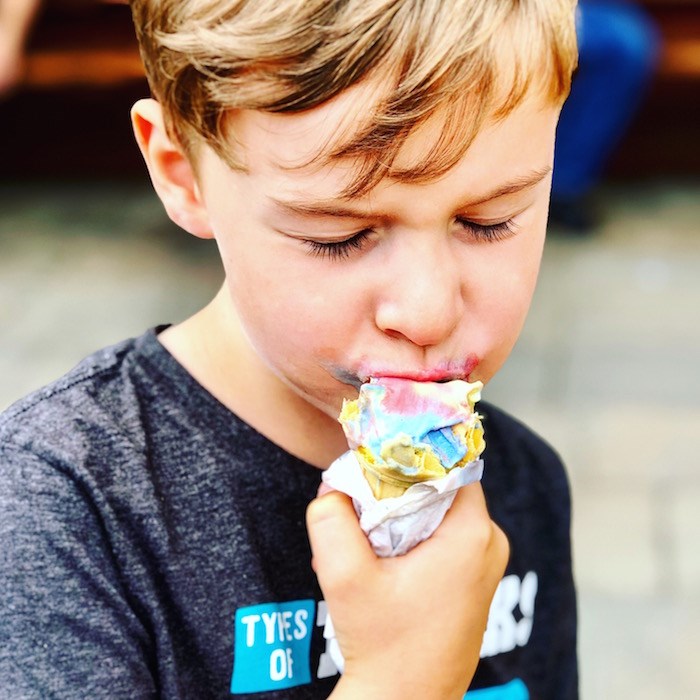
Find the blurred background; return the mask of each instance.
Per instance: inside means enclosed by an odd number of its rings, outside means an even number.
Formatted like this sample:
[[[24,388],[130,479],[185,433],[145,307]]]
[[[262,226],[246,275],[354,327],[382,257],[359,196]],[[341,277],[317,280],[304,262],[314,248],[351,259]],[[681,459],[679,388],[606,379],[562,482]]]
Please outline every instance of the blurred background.
[[[551,222],[538,292],[521,339],[507,365],[485,391],[485,397],[517,415],[555,445],[568,465],[574,497],[574,553],[580,596],[582,699],[700,698],[700,514],[700,150],[700,0],[642,0],[635,2],[583,0],[579,22],[582,60],[560,130]],[[181,320],[209,300],[223,278],[212,243],[191,238],[169,222],[151,189],[131,134],[128,112],[134,100],[148,94],[127,9],[121,2],[66,0],[42,6],[35,0],[0,0],[0,409],[72,367],[86,353],[162,322]],[[11,38],[11,26],[20,27],[19,38]]]

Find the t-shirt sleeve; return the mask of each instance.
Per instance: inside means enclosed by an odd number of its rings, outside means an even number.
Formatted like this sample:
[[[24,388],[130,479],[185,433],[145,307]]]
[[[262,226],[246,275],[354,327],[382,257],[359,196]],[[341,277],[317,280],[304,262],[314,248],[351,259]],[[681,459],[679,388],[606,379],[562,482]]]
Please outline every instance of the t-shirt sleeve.
[[[51,465],[27,449],[7,443],[0,445],[0,640],[0,686],[5,697],[32,699],[84,697],[137,700],[156,696],[149,651],[152,645],[149,634],[132,605],[120,577],[100,513],[83,484],[59,460]]]

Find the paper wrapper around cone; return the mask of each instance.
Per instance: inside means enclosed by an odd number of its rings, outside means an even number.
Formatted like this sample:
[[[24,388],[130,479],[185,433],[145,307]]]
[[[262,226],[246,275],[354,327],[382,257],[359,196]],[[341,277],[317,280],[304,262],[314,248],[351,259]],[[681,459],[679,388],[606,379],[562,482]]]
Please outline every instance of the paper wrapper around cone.
[[[351,496],[363,531],[367,536],[376,554],[382,557],[398,556],[404,554],[431,535],[439,525],[453,501],[458,488],[480,480],[483,472],[483,460],[478,459],[462,467],[455,467],[443,477],[413,484],[398,497],[376,498],[355,453],[349,450],[323,472],[322,479],[328,485]]]

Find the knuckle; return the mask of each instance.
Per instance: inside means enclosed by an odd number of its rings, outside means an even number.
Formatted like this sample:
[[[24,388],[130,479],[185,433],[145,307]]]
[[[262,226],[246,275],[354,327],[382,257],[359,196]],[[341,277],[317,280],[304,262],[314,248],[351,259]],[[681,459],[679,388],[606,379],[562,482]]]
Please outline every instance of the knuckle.
[[[314,498],[308,505],[306,511],[306,516],[307,526],[312,527],[332,517],[333,517],[333,511],[329,506],[328,501],[323,498]]]

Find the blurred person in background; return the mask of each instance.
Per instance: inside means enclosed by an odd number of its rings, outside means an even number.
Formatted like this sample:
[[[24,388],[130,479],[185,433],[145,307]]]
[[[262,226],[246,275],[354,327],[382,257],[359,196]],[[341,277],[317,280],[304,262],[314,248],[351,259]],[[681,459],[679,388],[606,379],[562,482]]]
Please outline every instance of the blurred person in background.
[[[126,0],[0,0],[0,99],[7,96],[20,86],[24,78],[27,46],[34,26],[45,9],[74,12],[100,4],[126,4]]]
[[[23,71],[24,55],[27,38],[39,10],[40,0],[0,0],[0,97],[4,96],[20,83]]]
[[[640,6],[627,0],[579,0],[577,23],[577,36],[579,43],[579,63],[570,95],[564,106],[558,127],[550,215],[551,222],[570,233],[584,235],[593,231],[599,221],[590,199],[600,181],[604,169],[615,147],[621,139],[639,105],[655,69],[660,41],[654,22]]]

